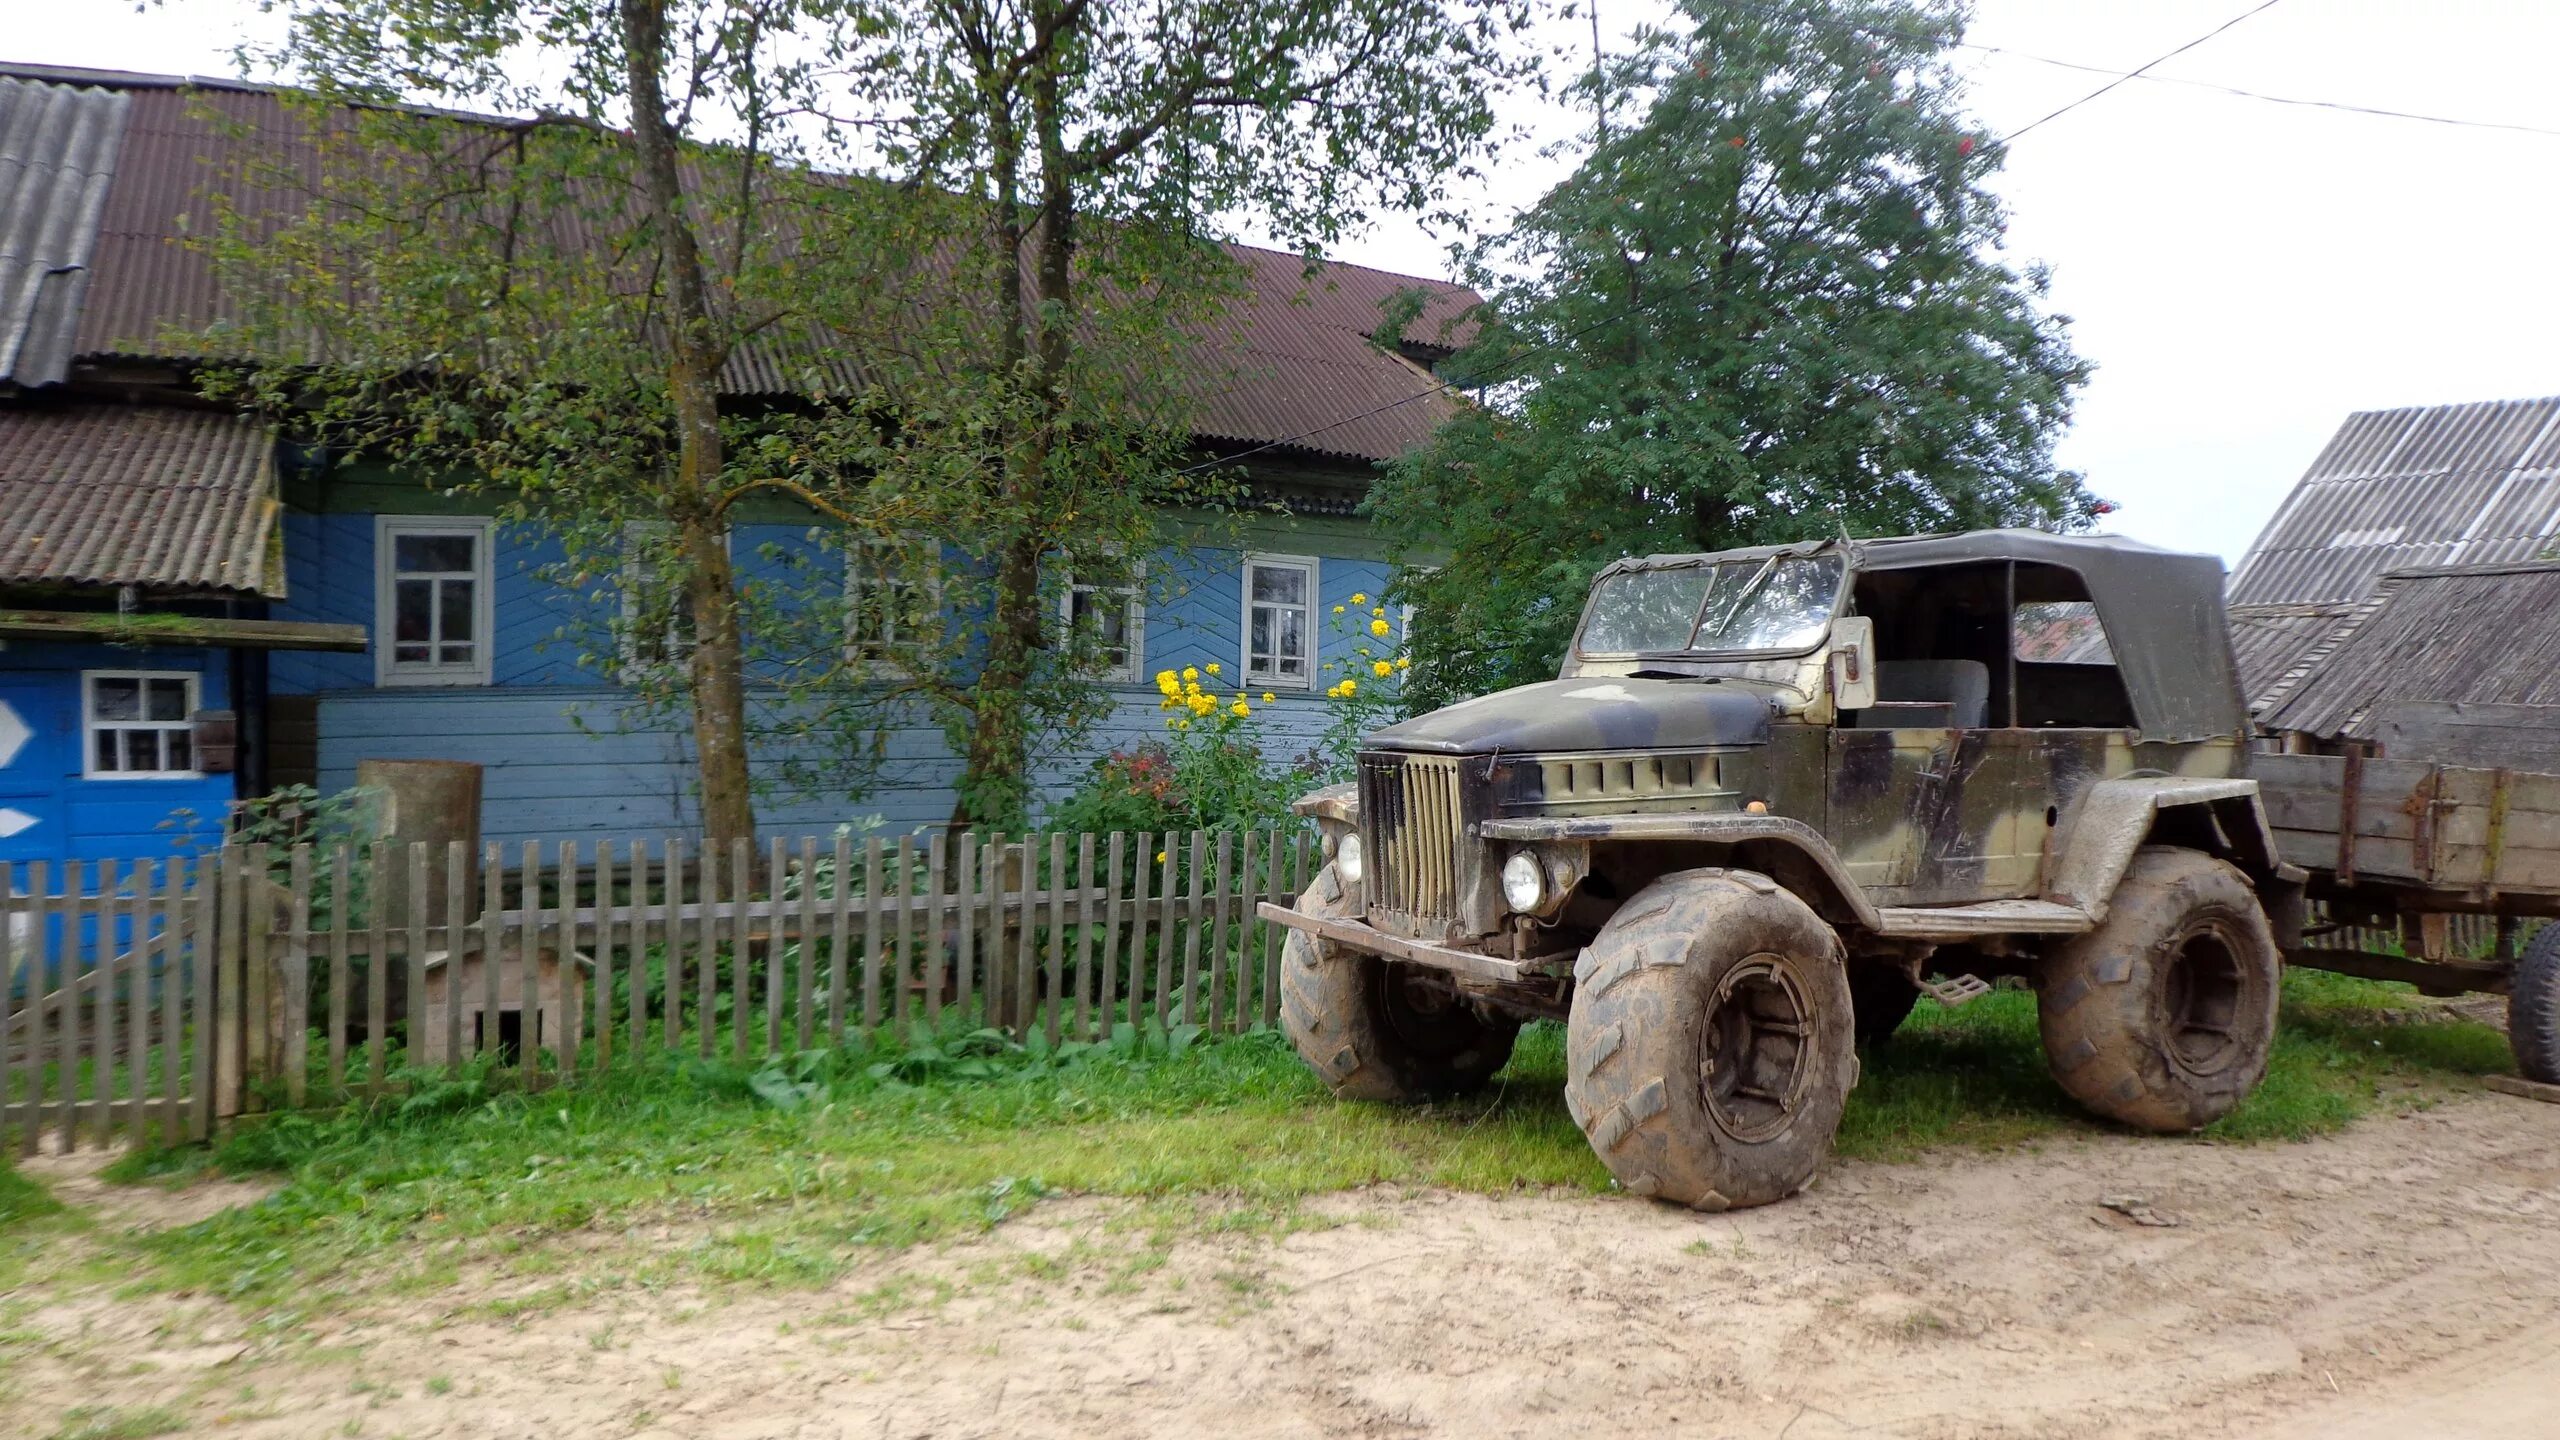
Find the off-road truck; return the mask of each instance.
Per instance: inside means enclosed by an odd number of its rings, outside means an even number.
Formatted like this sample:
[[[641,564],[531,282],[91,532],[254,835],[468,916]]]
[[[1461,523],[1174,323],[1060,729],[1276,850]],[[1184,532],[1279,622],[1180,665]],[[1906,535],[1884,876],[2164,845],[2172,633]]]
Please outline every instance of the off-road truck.
[[[1957,1002],[2012,974],[2032,982],[2054,1077],[2089,1110],[2147,1131],[2191,1131],[2228,1112],[2263,1076],[2275,1027],[2280,934],[2298,935],[2306,872],[2281,857],[2249,770],[2250,730],[2225,630],[2220,562],[2115,540],[2000,531],[1625,559],[1596,578],[1560,678],[1456,704],[1366,736],[1353,782],[1305,797],[1330,859],[1294,907],[1263,907],[1290,930],[1283,960],[1283,1024],[1303,1057],[1341,1097],[1413,1101],[1482,1086],[1504,1065],[1523,1020],[1560,1017],[1567,1025],[1567,1107],[1626,1190],[1709,1210],[1768,1203],[1805,1186],[1826,1153],[1859,1070],[1857,1043],[1888,1035],[1924,989]]]

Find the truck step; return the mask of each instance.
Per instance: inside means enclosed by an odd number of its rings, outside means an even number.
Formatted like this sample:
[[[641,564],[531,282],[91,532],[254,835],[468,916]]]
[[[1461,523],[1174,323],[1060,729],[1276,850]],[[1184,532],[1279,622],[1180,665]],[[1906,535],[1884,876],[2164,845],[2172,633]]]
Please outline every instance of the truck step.
[[[2076,907],[2041,900],[2003,900],[1945,907],[1900,907],[1880,909],[1879,933],[1888,937],[1927,940],[1961,940],[1987,934],[2079,934],[2094,928],[2090,915]]]

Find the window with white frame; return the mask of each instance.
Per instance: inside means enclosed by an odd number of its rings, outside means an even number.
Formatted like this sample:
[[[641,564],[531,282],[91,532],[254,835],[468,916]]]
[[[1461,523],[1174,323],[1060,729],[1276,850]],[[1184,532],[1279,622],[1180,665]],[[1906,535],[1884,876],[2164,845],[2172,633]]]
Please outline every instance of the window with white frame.
[[[1063,587],[1060,618],[1067,636],[1084,636],[1090,653],[1101,663],[1098,678],[1108,682],[1136,682],[1143,668],[1143,605],[1140,598],[1140,574],[1133,570],[1125,581],[1118,583],[1076,574],[1071,570]]]
[[[870,537],[849,544],[846,558],[847,660],[862,664],[913,660],[929,642],[939,638],[940,572],[931,543]]]
[[[634,522],[624,527],[620,584],[622,621],[619,638],[619,661],[626,680],[686,662],[695,646],[695,625],[690,600],[661,563],[673,542],[673,526],[656,522]]]
[[[491,521],[472,518],[380,516],[377,521],[377,614],[375,642],[378,682],[384,685],[469,685],[489,683],[491,667]]]
[[[90,778],[189,777],[196,773],[192,744],[192,716],[196,709],[198,676],[185,672],[91,671],[82,675],[85,772]]]
[[[1314,611],[1318,580],[1317,563],[1313,557],[1249,555],[1245,560],[1243,576],[1246,684],[1251,687],[1310,688],[1315,665]]]

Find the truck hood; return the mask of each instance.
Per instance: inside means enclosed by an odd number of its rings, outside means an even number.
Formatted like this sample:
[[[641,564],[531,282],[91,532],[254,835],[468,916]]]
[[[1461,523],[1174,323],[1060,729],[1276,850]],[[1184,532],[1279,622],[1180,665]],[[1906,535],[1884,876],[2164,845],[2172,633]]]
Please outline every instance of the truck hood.
[[[1666,749],[1762,744],[1768,739],[1771,712],[1765,696],[1743,687],[1695,680],[1595,677],[1542,682],[1469,700],[1370,733],[1364,744],[1373,748],[1447,754]]]

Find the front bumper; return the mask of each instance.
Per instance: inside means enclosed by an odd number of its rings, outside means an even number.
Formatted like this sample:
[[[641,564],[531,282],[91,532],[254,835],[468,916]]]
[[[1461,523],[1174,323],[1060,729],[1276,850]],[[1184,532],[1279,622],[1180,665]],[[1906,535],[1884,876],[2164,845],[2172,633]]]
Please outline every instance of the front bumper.
[[[1361,922],[1311,915],[1277,902],[1262,902],[1257,909],[1262,919],[1346,946],[1351,949],[1397,961],[1438,969],[1463,977],[1497,983],[1512,983],[1551,978],[1550,962],[1512,960],[1479,954],[1392,935]]]

